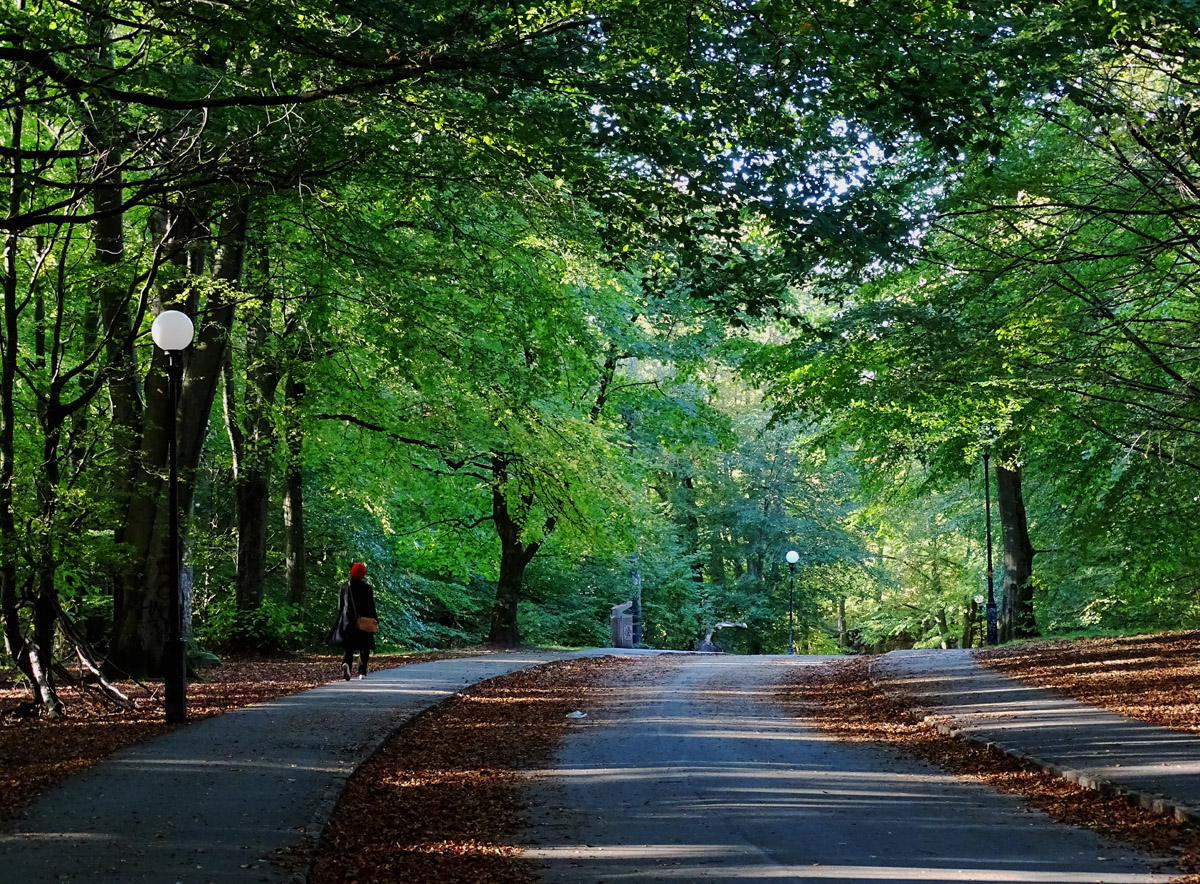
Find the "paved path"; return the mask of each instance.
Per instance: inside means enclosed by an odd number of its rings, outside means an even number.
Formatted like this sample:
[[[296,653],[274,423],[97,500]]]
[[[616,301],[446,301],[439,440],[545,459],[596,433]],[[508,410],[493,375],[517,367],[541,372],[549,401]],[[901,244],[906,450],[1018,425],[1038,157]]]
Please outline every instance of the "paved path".
[[[303,881],[305,869],[282,861],[290,851],[320,833],[348,776],[397,725],[417,712],[478,681],[577,653],[511,653],[425,663],[373,672],[364,680],[344,681],[213,717],[119,752],[38,799],[0,839],[0,881],[24,884],[219,884]]]
[[[616,709],[591,711],[564,743],[559,768],[535,780],[536,812],[526,838],[549,883],[708,879],[742,882],[843,880],[868,882],[943,881],[1105,882],[1124,884],[1164,881],[1153,860],[1106,844],[1090,833],[1058,826],[1017,801],[876,746],[840,743],[815,733],[773,706],[773,685],[790,667],[816,665],[818,658],[758,658],[688,655],[657,663]],[[123,751],[40,798],[0,838],[0,880],[34,884],[238,884],[303,881],[304,866],[287,863],[288,851],[311,843],[323,826],[350,772],[401,722],[468,684],[576,653],[507,654],[421,664],[385,671],[215,717]],[[917,694],[971,737],[1002,742],[1011,750],[1164,796],[1186,808],[1200,805],[1200,740],[1134,722],[1014,682],[953,651],[890,654],[875,663],[874,672],[897,688]]]
[[[1026,685],[975,662],[970,651],[896,651],[874,660],[871,672],[887,687],[916,697],[951,728],[974,740],[993,744],[1011,754],[1027,757],[1049,771],[1102,791],[1128,793],[1148,806],[1200,823],[1200,738],[1181,732],[1173,731],[1085,705],[1051,691]]]
[[[1091,832],[1058,825],[1013,797],[951,775],[880,746],[839,742],[813,731],[774,705],[774,685],[789,667],[816,665],[815,658],[689,657],[654,663],[661,676],[633,687],[620,708],[593,710],[563,741],[555,769],[534,775],[529,825],[521,841],[539,865],[545,884],[713,880],[750,884],[787,881],[888,882],[933,881],[1040,882],[1107,882],[1125,884],[1167,880],[1154,860],[1107,843]]]

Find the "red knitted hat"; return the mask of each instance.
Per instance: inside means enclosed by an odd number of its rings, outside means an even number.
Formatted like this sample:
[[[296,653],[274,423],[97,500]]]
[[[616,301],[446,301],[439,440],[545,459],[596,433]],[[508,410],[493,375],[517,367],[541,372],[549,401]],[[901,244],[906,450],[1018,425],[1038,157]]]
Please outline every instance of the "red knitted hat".
[[[366,565],[360,562],[356,562],[351,566],[350,575],[352,578],[361,579],[366,575]]]

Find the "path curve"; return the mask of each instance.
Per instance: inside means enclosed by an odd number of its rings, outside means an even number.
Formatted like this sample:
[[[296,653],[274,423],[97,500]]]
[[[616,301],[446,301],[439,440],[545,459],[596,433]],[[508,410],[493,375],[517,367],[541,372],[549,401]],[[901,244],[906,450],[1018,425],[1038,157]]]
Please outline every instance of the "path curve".
[[[563,742],[555,767],[531,776],[529,823],[520,841],[548,884],[712,880],[735,882],[826,881],[896,882],[921,881],[1104,882],[1122,884],[1168,880],[1160,862],[1106,842],[1091,832],[1059,825],[1010,796],[958,778],[885,747],[838,742],[781,712],[774,702],[774,686],[792,667],[817,665],[819,657],[687,657],[652,663],[659,675],[629,687],[624,702],[610,710],[592,710]]]
[[[289,851],[308,845],[323,828],[350,773],[397,727],[412,715],[479,681],[556,659],[605,653],[599,652],[517,652],[431,662],[372,672],[366,679],[339,682],[199,721],[159,738],[128,747],[37,798],[0,836],[0,880],[33,884],[250,884],[304,881],[305,866],[288,863]]]

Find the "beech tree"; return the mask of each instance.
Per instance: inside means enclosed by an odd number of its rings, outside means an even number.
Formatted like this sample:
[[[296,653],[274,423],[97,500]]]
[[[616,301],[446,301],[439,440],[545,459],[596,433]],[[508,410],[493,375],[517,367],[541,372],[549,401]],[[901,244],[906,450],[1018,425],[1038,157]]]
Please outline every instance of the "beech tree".
[[[115,426],[119,545],[130,552],[117,576],[113,660],[126,670],[153,668],[163,616],[164,496],[162,487],[164,394],[157,354],[134,347],[148,315],[160,305],[203,310],[198,342],[189,354],[181,407],[181,463],[186,507],[231,334],[235,334],[246,266],[253,266],[263,194],[271,188],[303,189],[395,147],[398,140],[466,145],[466,156],[498,156],[503,174],[552,176],[606,209],[609,243],[624,249],[648,218],[659,231],[681,229],[691,198],[679,189],[678,142],[668,129],[694,94],[674,74],[689,67],[711,96],[753,62],[677,44],[689,23],[702,43],[729,40],[724,23],[689,10],[681,19],[621,2],[589,12],[572,7],[425,9],[419,17],[395,5],[362,9],[337,3],[260,5],[250,9],[153,8],[134,2],[78,8],[30,3],[5,9],[1,57],[13,79],[12,191],[6,226],[15,238],[9,253],[15,268],[22,234],[56,223],[73,236],[90,224],[98,262],[108,269],[96,311],[104,348],[102,369]],[[253,604],[261,555],[245,548],[243,598]],[[691,174],[726,167],[728,161],[689,148],[686,165]],[[239,487],[245,491],[254,471],[239,451]],[[661,72],[640,60],[660,48]],[[408,151],[418,165],[440,152]],[[257,535],[247,511],[244,542]],[[126,249],[131,233],[145,248]],[[21,603],[9,589],[10,610]]]
[[[175,306],[195,315],[199,336],[188,354],[179,418],[184,514],[202,504],[210,522],[184,519],[203,589],[201,619],[302,618],[327,595],[333,561],[358,542],[408,569],[404,592],[447,599],[487,621],[491,641],[517,643],[526,573],[550,574],[550,558],[615,566],[642,544],[648,562],[680,554],[691,580],[663,565],[684,621],[718,610],[778,631],[780,574],[769,562],[778,536],[832,540],[805,575],[838,575],[842,601],[870,569],[843,507],[806,509],[800,486],[845,489],[845,444],[865,493],[919,471],[914,492],[960,490],[986,448],[993,455],[1005,560],[1005,634],[1121,610],[1145,616],[1148,574],[1186,583],[1194,570],[1187,543],[1158,544],[1149,497],[1188,508],[1195,465],[1195,241],[1194,23],[1183,7],[978,4],[968,9],[892,2],[515,4],[268,2],[248,7],[24,1],[0,9],[5,239],[0,357],[0,607],[7,651],[54,713],[56,648],[133,673],[155,670],[166,617],[166,395],[161,358],[144,336],[155,312]],[[753,364],[782,420],[805,415],[816,427],[767,429],[756,399],[734,422],[712,392],[749,333],[769,345]],[[1059,563],[1064,550],[1094,553],[1106,587],[1104,605]],[[922,561],[936,539],[903,535],[897,516],[888,541]],[[108,606],[112,634],[75,628],[86,605]],[[835,602],[806,594],[812,624]],[[286,582],[286,611],[269,599]],[[470,633],[457,619],[443,635]]]

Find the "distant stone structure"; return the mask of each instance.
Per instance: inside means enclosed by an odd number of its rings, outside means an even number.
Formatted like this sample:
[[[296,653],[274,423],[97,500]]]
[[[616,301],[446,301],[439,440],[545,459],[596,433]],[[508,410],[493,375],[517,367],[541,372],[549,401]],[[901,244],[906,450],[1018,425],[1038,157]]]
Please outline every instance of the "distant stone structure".
[[[628,611],[634,604],[632,600],[622,604],[613,606],[610,619],[611,647],[632,649],[634,645],[634,639],[633,616]]]
[[[701,642],[698,650],[702,652],[721,652],[724,650],[712,640],[716,631],[723,628],[748,628],[746,623],[742,622],[721,621],[714,624],[708,631],[705,637]]]

